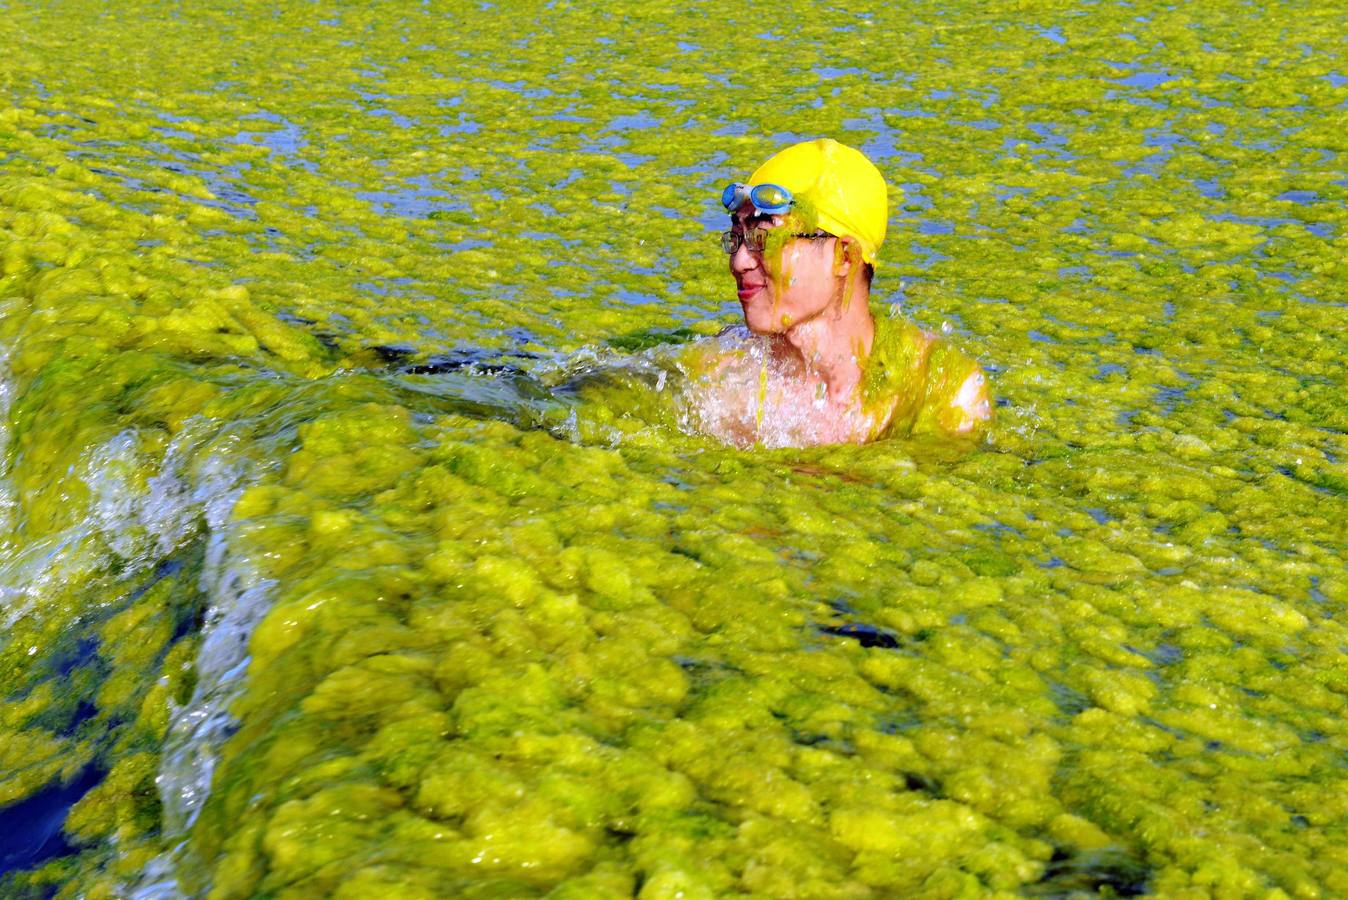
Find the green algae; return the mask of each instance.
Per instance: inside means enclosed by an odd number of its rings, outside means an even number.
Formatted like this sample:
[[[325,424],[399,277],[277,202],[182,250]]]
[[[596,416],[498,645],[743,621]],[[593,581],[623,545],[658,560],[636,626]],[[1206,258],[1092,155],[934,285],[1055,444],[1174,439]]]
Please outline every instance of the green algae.
[[[933,432],[949,435],[959,433],[965,417],[956,404],[956,398],[967,379],[980,373],[977,364],[968,356],[947,342],[926,333],[912,323],[891,321],[886,315],[876,316],[876,334],[872,351],[866,359],[861,390],[863,401],[869,406],[891,411],[883,433],[886,437]]]
[[[938,896],[1144,889],[1168,896],[1331,896],[1348,892],[1345,820],[1345,460],[1341,18],[1333,9],[953,4],[791,15],[797,30],[768,42],[750,8],[392,5],[353,9],[7,7],[0,119],[0,339],[4,408],[0,802],[8,805],[95,764],[108,774],[65,818],[74,853],[6,876],[7,895],[112,896],[164,884],[199,895]],[[717,332],[735,313],[716,240],[719,189],[795,136],[828,135],[868,149],[897,190],[875,296],[978,356],[1004,405],[977,451],[916,437],[859,447],[737,451],[680,430],[662,346]],[[418,361],[467,348],[473,364],[445,375],[398,372],[373,348],[402,346]],[[636,360],[582,350],[608,344]],[[492,377],[501,360],[529,371]]]

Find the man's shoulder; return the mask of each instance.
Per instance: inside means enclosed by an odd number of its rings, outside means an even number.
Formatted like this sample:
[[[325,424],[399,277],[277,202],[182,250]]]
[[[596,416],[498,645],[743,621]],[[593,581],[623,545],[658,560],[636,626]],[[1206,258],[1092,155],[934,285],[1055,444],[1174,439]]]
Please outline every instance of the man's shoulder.
[[[939,357],[942,361],[967,361],[972,367],[977,368],[977,364],[973,357],[945,335],[926,330],[915,323],[896,315],[886,315],[875,319],[876,329],[872,355],[882,361],[896,359],[907,361],[919,360],[925,363],[935,363]]]
[[[876,334],[864,381],[866,396],[872,404],[892,406],[890,427],[908,430],[923,430],[932,424],[949,433],[966,434],[988,416],[986,385],[981,369],[976,360],[943,336],[929,332],[903,318],[887,315],[876,319]]]
[[[914,371],[922,368],[932,347],[940,339],[910,321],[896,316],[875,317],[875,329],[871,350],[866,363],[867,377],[884,382],[897,378],[907,379]]]

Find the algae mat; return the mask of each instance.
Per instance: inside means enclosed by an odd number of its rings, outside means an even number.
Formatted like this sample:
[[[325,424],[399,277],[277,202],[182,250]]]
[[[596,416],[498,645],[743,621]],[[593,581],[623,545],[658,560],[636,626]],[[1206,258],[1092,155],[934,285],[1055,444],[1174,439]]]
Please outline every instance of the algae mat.
[[[1343,124],[1348,94],[1341,4],[970,3],[576,4],[0,4],[0,326],[3,480],[0,484],[0,833],[4,896],[811,897],[1127,894],[1314,897],[1348,894],[1348,610]],[[718,241],[718,188],[796,137],[823,134],[865,148],[895,187],[877,307],[946,333],[991,372],[998,419],[977,447],[895,439],[860,448],[736,450],[690,428],[679,355],[736,317]]]

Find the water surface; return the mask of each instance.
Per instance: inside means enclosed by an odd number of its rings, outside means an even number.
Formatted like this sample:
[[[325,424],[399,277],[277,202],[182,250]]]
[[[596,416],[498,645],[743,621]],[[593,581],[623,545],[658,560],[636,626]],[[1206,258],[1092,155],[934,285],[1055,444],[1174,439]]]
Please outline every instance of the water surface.
[[[6,5],[0,113],[0,619],[0,832],[34,836],[4,845],[5,895],[244,896],[974,896],[980,893],[1328,896],[1348,893],[1344,528],[1348,521],[1342,15],[1298,8],[1294,45],[1281,18],[1242,2],[1180,8],[1134,3],[774,7],[798,27],[765,31],[761,9],[740,5],[394,3],[332,11],[305,4]],[[820,134],[869,149],[896,190],[876,284],[880,313],[909,316],[980,358],[999,400],[997,424],[978,447],[895,439],[860,448],[738,450],[680,427],[671,354],[733,322],[737,307],[717,244],[719,187],[792,140]]]

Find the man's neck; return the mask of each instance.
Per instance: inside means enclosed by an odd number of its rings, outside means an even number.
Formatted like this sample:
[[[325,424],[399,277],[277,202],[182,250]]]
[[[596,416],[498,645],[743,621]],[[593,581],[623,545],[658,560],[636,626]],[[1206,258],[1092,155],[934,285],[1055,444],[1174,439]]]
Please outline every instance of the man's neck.
[[[798,356],[808,372],[822,379],[832,402],[842,405],[851,404],[862,373],[861,364],[870,353],[875,331],[874,321],[869,310],[869,287],[857,271],[852,280],[850,293],[844,304],[841,286],[835,302],[817,316],[792,327],[781,335],[784,351]]]

